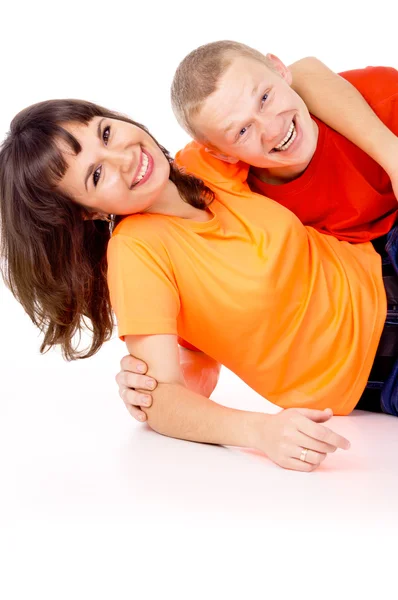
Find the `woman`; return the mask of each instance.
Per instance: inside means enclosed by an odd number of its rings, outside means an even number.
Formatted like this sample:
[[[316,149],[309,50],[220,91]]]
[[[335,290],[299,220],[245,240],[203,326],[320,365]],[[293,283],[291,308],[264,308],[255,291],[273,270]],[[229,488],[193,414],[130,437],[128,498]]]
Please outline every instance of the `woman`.
[[[347,414],[357,405],[374,360],[385,320],[386,302],[379,257],[370,244],[351,245],[304,227],[294,215],[281,206],[255,194],[214,193],[199,180],[177,170],[169,155],[141,125],[93,104],[84,101],[54,100],[31,106],[16,116],[0,154],[0,184],[2,239],[6,281],[35,324],[45,333],[41,351],[59,343],[67,359],[92,356],[111,335],[113,323],[108,284],[121,335],[130,353],[151,363],[151,373],[160,383],[154,392],[155,402],[147,411],[149,425],[158,432],[188,440],[259,448],[282,467],[306,471],[314,470],[335,448],[349,448],[349,442],[320,424],[331,417],[330,404],[338,414]],[[287,409],[276,415],[233,410],[216,404],[186,388],[178,356],[177,334],[236,372],[256,390]],[[85,353],[75,349],[74,336],[83,332],[89,318],[94,341]],[[116,226],[110,243],[109,218],[116,213]]]

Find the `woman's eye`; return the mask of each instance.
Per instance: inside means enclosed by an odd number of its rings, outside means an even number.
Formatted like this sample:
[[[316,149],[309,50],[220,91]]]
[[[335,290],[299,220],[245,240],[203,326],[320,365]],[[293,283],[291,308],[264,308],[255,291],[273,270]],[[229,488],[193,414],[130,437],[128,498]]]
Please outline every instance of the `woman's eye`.
[[[104,128],[103,133],[103,140],[105,144],[105,146],[108,142],[110,134],[110,126],[108,126]]]
[[[96,187],[100,178],[102,167],[100,166],[94,171],[93,176],[93,181],[94,187]]]
[[[263,103],[267,100],[268,96],[268,93],[266,93],[262,96],[261,101],[261,105],[263,105]]]

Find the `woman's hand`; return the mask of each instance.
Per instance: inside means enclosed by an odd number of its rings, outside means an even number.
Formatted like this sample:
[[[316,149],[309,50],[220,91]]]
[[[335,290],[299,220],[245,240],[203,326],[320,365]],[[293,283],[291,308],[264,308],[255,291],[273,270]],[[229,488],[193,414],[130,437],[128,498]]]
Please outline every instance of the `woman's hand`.
[[[152,397],[150,392],[157,388],[158,382],[152,377],[146,375],[148,367],[145,362],[131,355],[126,355],[121,362],[121,370],[116,377],[116,381],[119,387],[119,394],[131,415],[138,421],[143,422],[147,420],[146,414],[140,407],[149,408],[152,404]],[[189,350],[185,348],[179,348],[180,364],[187,387],[192,390],[207,397],[214,391],[218,380],[221,366],[213,359],[201,352]]]
[[[146,375],[147,369],[146,363],[130,355],[126,355],[121,361],[121,371],[116,375],[116,379],[119,389],[119,394],[132,417],[141,422],[146,421],[147,417],[141,407],[149,407],[152,403],[152,397],[150,393],[157,387],[157,381],[153,378]]]
[[[296,409],[286,409],[274,415],[267,415],[267,419],[257,421],[253,438],[253,446],[257,449],[262,451],[274,462],[283,468],[307,472],[315,470],[325,459],[328,453],[334,452],[337,448],[346,449],[350,447],[349,441],[322,424],[329,420],[333,416],[332,409],[318,410],[303,408]],[[299,460],[301,455],[305,460]],[[303,453],[303,449],[308,451]]]

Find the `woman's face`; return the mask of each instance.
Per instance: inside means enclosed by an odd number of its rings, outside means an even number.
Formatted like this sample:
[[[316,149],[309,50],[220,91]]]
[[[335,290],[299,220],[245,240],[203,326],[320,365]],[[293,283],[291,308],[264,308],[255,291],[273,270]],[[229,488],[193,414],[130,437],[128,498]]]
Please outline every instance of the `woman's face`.
[[[124,215],[148,211],[155,212],[169,183],[170,164],[163,153],[150,136],[143,130],[129,123],[115,119],[99,117],[94,117],[88,125],[77,123],[62,124],[79,142],[83,150],[76,155],[61,142],[61,146],[68,168],[60,186],[62,190],[70,195],[80,204],[86,207],[94,216],[111,214]]]

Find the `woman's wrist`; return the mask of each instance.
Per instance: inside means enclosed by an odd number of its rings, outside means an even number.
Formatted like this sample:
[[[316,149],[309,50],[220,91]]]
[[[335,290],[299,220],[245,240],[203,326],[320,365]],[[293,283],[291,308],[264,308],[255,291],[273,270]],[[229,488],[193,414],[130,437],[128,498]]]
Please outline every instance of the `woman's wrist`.
[[[273,415],[269,414],[254,412],[245,412],[242,424],[242,439],[243,443],[241,445],[245,447],[258,449],[263,446],[265,437],[267,436],[267,432],[272,422]]]

